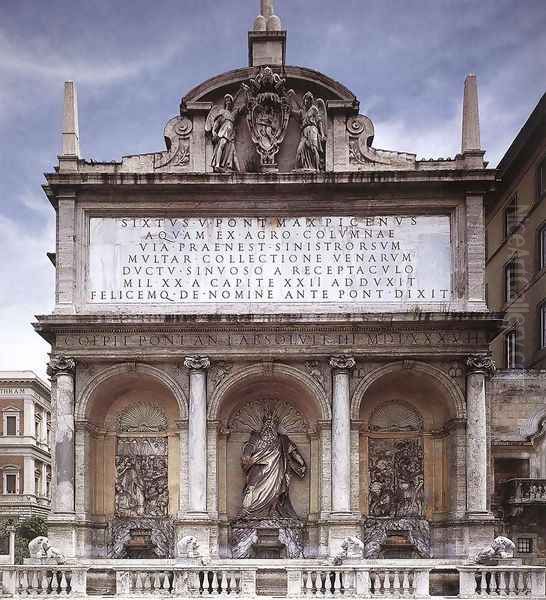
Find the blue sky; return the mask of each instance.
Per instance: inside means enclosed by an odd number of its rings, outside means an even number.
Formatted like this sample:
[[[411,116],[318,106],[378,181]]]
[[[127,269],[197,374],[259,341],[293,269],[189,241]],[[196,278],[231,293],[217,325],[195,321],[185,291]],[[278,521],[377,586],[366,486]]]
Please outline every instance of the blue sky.
[[[0,369],[34,369],[43,375],[48,347],[29,327],[34,315],[52,310],[54,272],[44,252],[54,249],[54,213],[42,191],[43,173],[53,169],[60,146],[63,81],[71,78],[78,84],[81,156],[102,160],[119,159],[122,155],[162,150],[164,122],[177,113],[180,98],[196,84],[217,73],[247,65],[247,32],[258,12],[259,0],[47,0],[1,0],[0,41],[0,250]],[[460,146],[460,106],[465,75],[472,71],[478,74],[483,146],[490,164],[494,167],[546,89],[546,1],[533,0],[276,0],[276,11],[288,32],[287,63],[319,69],[349,87],[360,98],[361,111],[374,121],[377,147],[418,153],[419,157],[454,156]]]

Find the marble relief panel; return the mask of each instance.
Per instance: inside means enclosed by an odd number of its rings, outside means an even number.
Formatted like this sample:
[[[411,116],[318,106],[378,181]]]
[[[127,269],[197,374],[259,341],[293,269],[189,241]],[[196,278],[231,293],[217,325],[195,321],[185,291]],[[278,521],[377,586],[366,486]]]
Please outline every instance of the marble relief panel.
[[[421,438],[410,439],[390,438],[369,438],[369,515],[377,517],[397,517],[418,516],[423,515],[424,497],[423,447]]]
[[[116,457],[115,517],[162,517],[168,514],[169,495],[168,490],[168,481],[167,438],[157,437],[128,437],[118,439]]]

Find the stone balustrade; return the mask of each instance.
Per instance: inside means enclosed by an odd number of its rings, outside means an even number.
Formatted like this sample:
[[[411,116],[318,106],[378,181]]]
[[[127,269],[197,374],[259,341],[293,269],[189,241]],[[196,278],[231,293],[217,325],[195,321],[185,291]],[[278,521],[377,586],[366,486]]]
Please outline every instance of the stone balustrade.
[[[460,587],[459,597],[464,598],[503,597],[501,596],[540,598],[545,597],[545,579],[544,568],[536,567],[498,566],[494,567],[459,567]]]
[[[326,564],[285,566],[287,581],[287,598],[323,597],[388,598],[411,598],[417,600],[428,600],[430,596],[430,573],[435,571],[433,565],[381,565],[379,560],[371,564],[334,566]],[[168,595],[182,599],[200,596],[222,596],[257,597],[258,591],[256,583],[260,565],[237,566],[234,560],[199,566],[168,565],[165,561],[158,561],[158,567],[123,565],[120,560],[118,565],[105,566],[104,570],[115,571],[115,595],[128,598],[137,597],[150,600],[154,597]],[[459,574],[459,598],[509,597],[546,600],[545,577],[546,567],[510,566],[453,565],[449,567]],[[17,565],[0,567],[0,595],[7,598],[19,597],[62,596],[82,597],[87,595],[87,576],[90,569],[100,569],[98,564],[83,566],[55,565]]]
[[[248,588],[248,581],[252,582],[249,591],[251,596],[255,591],[255,573],[253,569],[247,570],[208,566],[204,568],[165,569],[139,568],[116,570],[116,594],[122,596],[141,596],[163,594],[171,594],[179,596],[240,595]]]
[[[546,479],[516,478],[507,481],[503,483],[504,501],[509,504],[546,503]]]
[[[1,575],[1,584],[0,588],[3,596],[43,596],[47,595],[54,596],[86,596],[86,578],[88,567],[52,565],[15,565],[10,567],[2,567],[0,571]]]
[[[373,567],[368,566],[342,567],[327,567],[297,570],[288,568],[288,596],[338,596],[385,597],[408,598],[429,596],[429,569],[418,569],[411,567],[383,567],[375,564]]]

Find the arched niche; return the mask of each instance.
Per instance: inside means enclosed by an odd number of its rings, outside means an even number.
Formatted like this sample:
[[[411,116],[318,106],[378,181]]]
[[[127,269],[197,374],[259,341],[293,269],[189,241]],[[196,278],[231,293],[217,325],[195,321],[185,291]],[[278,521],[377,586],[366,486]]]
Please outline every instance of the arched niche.
[[[386,365],[370,373],[361,381],[352,398],[352,418],[360,423],[360,509],[364,515],[401,518],[408,516],[430,520],[441,520],[446,518],[452,507],[450,495],[453,491],[450,482],[465,473],[448,472],[458,453],[464,449],[464,442],[450,426],[464,415],[464,396],[455,383],[439,369],[419,363],[399,363]],[[397,479],[393,466],[387,463],[400,460],[407,462],[402,471],[406,474]],[[398,489],[389,490],[391,471]],[[418,495],[417,499],[405,501],[403,496]],[[381,470],[384,466],[386,482],[381,483]]]
[[[107,368],[99,372],[87,385],[80,395],[76,410],[78,429],[83,452],[77,453],[78,473],[82,473],[81,487],[77,491],[77,505],[91,517],[109,522],[120,517],[128,519],[132,511],[136,512],[135,519],[150,515],[167,517],[177,513],[180,501],[180,455],[180,441],[179,437],[180,421],[187,417],[187,405],[185,396],[173,379],[160,369],[149,365],[122,364]],[[130,461],[128,457],[140,463],[151,462],[146,468],[157,474],[158,470],[167,470],[168,499],[164,495],[163,482],[155,476],[157,490],[152,491],[147,487],[145,499],[140,503],[141,509],[135,510],[130,500],[119,500],[127,478],[124,474],[124,462]]]
[[[218,422],[218,495],[220,516],[229,521],[233,520],[240,511],[245,478],[241,465],[241,452],[243,444],[249,439],[251,431],[260,428],[261,411],[266,405],[276,410],[279,416],[279,431],[287,435],[295,442],[307,465],[306,476],[301,480],[293,477],[290,488],[290,496],[296,513],[303,519],[319,512],[318,502],[320,481],[320,444],[318,428],[319,422],[330,419],[330,408],[323,388],[314,380],[296,368],[283,365],[275,365],[271,368],[266,368],[262,365],[251,365],[228,378],[213,394],[209,407],[209,419]]]

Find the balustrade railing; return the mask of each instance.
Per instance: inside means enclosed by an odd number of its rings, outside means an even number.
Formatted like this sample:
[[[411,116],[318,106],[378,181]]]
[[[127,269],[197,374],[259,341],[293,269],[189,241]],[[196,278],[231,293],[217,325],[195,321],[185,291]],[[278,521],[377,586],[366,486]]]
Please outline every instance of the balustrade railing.
[[[284,565],[287,577],[287,597],[294,598],[326,597],[331,598],[344,596],[358,598],[409,598],[417,600],[427,600],[430,596],[430,573],[434,566],[374,565],[348,565],[344,566],[316,565]],[[257,565],[239,566],[227,560],[224,564],[199,566],[140,566],[116,564],[104,568],[115,572],[115,595],[122,597],[135,597],[149,598],[166,595],[181,598],[213,596],[252,597],[257,595],[256,577]],[[450,567],[459,573],[459,598],[476,598],[508,597],[546,600],[545,568],[526,566],[490,566],[470,565]],[[0,594],[7,598],[48,596],[52,597],[83,596],[87,595],[87,574],[89,569],[98,569],[97,565],[78,566],[60,565],[0,565]]]
[[[460,598],[472,598],[495,597],[503,596],[540,598],[545,596],[545,575],[544,568],[538,567],[498,567],[463,567],[459,569],[460,579]]]
[[[429,570],[409,567],[357,567],[347,567],[300,569],[287,568],[288,574],[288,596],[358,596],[383,598],[388,597],[407,598],[428,596],[429,580]]]
[[[87,567],[80,567],[48,565],[39,566],[29,565],[18,565],[14,566],[1,568],[1,591],[3,596],[29,596],[62,595],[81,596],[86,595],[86,581]]]
[[[116,593],[122,596],[168,594],[193,596],[238,595],[253,595],[255,591],[255,569],[224,568],[211,566],[200,568],[190,568],[166,570],[159,570],[147,568],[136,568],[116,570]]]

